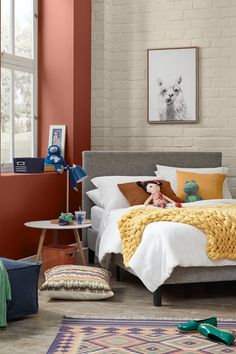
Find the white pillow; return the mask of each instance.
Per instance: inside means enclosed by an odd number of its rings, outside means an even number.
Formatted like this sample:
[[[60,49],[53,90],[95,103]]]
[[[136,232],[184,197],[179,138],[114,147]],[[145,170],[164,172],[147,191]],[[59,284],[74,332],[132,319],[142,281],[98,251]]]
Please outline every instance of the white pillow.
[[[123,183],[141,181],[146,181],[155,179],[155,176],[103,176],[99,177],[95,177],[90,181],[98,188],[103,205],[106,210],[111,210],[129,207],[129,203],[119,189],[117,185]]]
[[[94,204],[102,208],[104,208],[104,203],[103,205],[102,198],[101,199],[99,191],[98,189],[94,189],[94,190],[87,191],[86,193],[87,195],[91,200]]]
[[[170,182],[171,186],[175,193],[177,193],[177,181],[176,172],[177,170],[190,172],[202,174],[211,174],[220,173],[227,174],[228,168],[226,167],[204,168],[185,168],[173,167],[161,165],[156,165],[157,169],[158,170],[154,172],[158,178],[166,180]],[[223,198],[226,199],[232,199],[232,198],[227,181],[227,180],[224,181],[223,190]]]

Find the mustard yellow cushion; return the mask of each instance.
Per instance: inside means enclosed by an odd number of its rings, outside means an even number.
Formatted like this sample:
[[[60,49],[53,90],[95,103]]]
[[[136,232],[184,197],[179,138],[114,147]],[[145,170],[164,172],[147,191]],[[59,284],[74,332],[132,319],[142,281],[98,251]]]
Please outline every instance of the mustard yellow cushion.
[[[198,193],[204,200],[211,199],[223,199],[223,185],[226,175],[224,174],[201,174],[189,172],[182,171],[176,170],[177,180],[177,196],[183,199],[186,195],[183,190],[185,182],[190,180],[194,180],[199,185],[199,189]]]

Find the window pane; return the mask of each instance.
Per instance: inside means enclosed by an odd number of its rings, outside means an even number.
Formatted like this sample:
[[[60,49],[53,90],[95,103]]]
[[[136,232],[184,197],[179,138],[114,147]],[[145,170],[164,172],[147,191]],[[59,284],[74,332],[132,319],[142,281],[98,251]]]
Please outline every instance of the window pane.
[[[11,44],[11,35],[10,26],[11,22],[10,17],[10,5],[11,1],[9,0],[1,0],[1,50],[6,52],[8,53],[12,53]]]
[[[21,56],[29,58],[33,58],[33,6],[34,0],[15,0],[15,55]]]
[[[10,113],[11,91],[11,71],[7,69],[2,68],[1,71],[1,162],[5,162],[7,163],[12,162],[11,153],[11,124]]]
[[[32,129],[31,120],[33,109],[33,78],[32,74],[18,71],[15,71],[14,78],[14,82],[15,114],[14,121],[15,143],[15,157],[30,157],[32,154]]]

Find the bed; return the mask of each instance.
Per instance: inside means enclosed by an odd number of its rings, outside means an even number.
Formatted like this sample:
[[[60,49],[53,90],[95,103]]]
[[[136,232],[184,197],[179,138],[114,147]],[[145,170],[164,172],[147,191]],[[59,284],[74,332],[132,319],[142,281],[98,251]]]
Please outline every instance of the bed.
[[[95,188],[91,181],[92,177],[103,176],[154,176],[155,164],[170,166],[176,166],[182,168],[197,168],[218,167],[222,165],[222,154],[219,152],[117,152],[95,151],[85,151],[83,154],[83,166],[89,177],[82,183],[82,207],[87,213],[88,217],[90,217],[91,208],[95,206],[85,193]],[[230,281],[236,280],[236,265],[228,265],[217,267],[183,267],[177,266],[166,281],[153,292],[153,302],[155,306],[161,306],[162,289],[165,284],[173,284],[196,283],[207,282]],[[97,226],[95,229],[91,228],[83,238],[84,245],[88,247],[90,260],[91,262],[93,258],[96,246],[96,241],[98,234]],[[111,255],[111,262],[117,266],[127,270],[123,264],[123,259],[121,255],[115,253]]]

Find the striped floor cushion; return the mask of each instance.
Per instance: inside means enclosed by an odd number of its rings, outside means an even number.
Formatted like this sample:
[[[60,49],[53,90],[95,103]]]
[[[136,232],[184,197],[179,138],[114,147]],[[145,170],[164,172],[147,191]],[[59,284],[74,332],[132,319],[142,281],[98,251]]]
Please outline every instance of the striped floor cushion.
[[[109,280],[111,276],[111,273],[105,269],[96,267],[83,266],[77,265],[60,265],[49,269],[45,273],[45,281],[40,290],[46,292],[49,297],[59,299],[86,300],[98,300],[108,298],[114,295],[109,284]]]

